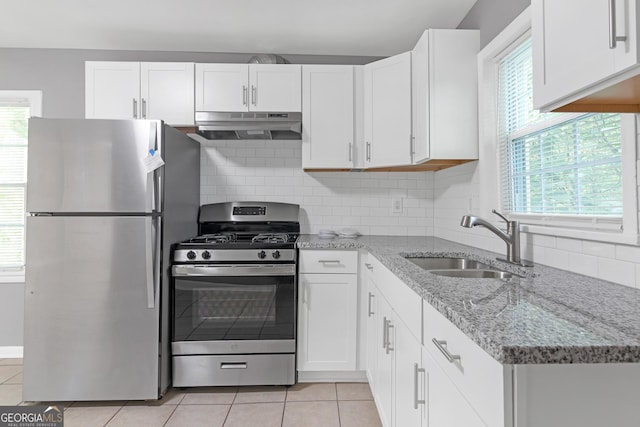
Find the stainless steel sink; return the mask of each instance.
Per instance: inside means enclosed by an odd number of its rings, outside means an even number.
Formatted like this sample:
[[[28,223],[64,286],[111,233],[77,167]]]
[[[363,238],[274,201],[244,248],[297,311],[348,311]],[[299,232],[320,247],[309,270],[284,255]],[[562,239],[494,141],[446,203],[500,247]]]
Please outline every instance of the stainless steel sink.
[[[451,269],[444,269],[442,270],[430,270],[430,273],[441,276],[461,278],[491,278],[508,279],[514,276],[519,277],[521,276],[508,272],[499,270],[487,269],[457,269],[459,270]]]
[[[490,269],[490,266],[481,262],[464,258],[454,258],[432,257],[409,257],[404,258],[425,270],[438,270],[453,269],[458,270],[481,269]]]

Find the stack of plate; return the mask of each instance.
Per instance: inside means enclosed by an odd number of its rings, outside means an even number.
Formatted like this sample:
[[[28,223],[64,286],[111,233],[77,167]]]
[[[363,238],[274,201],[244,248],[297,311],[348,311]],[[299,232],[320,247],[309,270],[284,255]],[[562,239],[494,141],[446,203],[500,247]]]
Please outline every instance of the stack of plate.
[[[344,228],[339,231],[338,235],[342,238],[355,238],[359,236],[360,234],[357,230],[349,228]]]
[[[318,236],[321,238],[333,238],[337,236],[337,234],[335,231],[326,229],[321,229],[320,231],[319,229]]]

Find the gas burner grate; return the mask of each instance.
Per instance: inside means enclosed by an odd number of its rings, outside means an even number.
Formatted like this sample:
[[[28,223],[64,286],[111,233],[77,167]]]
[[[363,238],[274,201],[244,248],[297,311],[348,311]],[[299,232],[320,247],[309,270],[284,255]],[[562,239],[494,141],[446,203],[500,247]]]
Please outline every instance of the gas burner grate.
[[[209,234],[198,236],[189,240],[190,243],[226,243],[233,242],[237,240],[236,233],[220,233],[218,234]]]
[[[270,233],[268,234],[259,234],[252,238],[251,243],[287,243],[289,240],[289,235],[285,233]]]

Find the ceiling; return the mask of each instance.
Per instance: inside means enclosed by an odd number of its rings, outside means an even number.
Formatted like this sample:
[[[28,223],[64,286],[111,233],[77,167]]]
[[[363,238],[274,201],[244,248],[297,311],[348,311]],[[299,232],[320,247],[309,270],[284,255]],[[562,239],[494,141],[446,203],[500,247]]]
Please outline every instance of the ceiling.
[[[425,28],[455,28],[477,0],[160,0],[14,0],[3,2],[0,17],[0,47],[25,48],[58,48],[206,52],[271,53],[294,54],[386,56],[410,50]]]

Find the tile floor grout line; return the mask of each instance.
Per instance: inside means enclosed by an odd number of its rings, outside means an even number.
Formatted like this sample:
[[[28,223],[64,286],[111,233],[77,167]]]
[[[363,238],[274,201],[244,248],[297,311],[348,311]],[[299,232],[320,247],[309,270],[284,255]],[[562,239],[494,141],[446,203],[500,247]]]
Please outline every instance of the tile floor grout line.
[[[177,404],[175,405],[173,410],[167,419],[163,424],[163,427],[165,427],[177,409],[179,405]],[[161,404],[160,406],[162,406]]]
[[[122,409],[126,404],[125,402],[125,405],[120,406],[120,407],[109,419],[104,425],[103,427],[107,427],[108,425]]]

